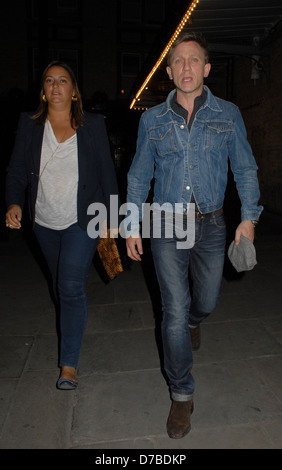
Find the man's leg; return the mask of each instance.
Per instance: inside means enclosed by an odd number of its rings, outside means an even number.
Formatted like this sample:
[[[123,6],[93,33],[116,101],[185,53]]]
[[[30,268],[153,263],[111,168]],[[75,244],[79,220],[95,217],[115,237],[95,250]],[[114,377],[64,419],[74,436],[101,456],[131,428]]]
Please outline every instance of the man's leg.
[[[193,293],[189,316],[189,325],[194,347],[193,349],[198,349],[200,344],[200,332],[199,325],[216,307],[218,301],[221,285],[225,253],[226,233],[223,213],[212,215],[196,222],[196,242],[190,254],[190,267],[193,285]]]
[[[167,430],[170,437],[175,438],[183,437],[190,429],[190,416],[193,410],[193,402],[194,382],[191,372],[193,361],[190,337],[188,325],[188,318],[190,303],[190,297],[188,279],[189,250],[177,249],[177,240],[173,238],[152,238],[151,242],[154,261],[162,299],[163,316],[162,321],[162,335],[164,358],[164,368],[169,380],[172,404],[167,424]]]

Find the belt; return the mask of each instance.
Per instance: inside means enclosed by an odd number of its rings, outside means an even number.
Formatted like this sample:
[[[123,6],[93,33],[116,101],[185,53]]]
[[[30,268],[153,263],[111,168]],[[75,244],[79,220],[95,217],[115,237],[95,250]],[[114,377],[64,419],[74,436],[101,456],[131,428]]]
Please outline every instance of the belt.
[[[203,214],[201,212],[197,211],[195,213],[195,217],[198,219],[205,219],[203,218],[214,216],[218,214],[223,212],[223,208],[221,208],[219,209],[209,213]]]

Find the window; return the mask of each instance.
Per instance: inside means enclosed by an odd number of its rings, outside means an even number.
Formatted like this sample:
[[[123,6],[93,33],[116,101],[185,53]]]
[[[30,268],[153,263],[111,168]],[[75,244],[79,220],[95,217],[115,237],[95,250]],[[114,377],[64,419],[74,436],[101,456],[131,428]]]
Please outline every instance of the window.
[[[146,0],[145,7],[145,13],[146,23],[153,24],[161,24],[164,20],[165,15],[164,6],[164,0]]]
[[[77,50],[71,49],[58,49],[57,52],[57,59],[67,63],[71,68],[76,76],[77,80],[79,80],[79,66],[78,62],[79,58],[79,54]]]
[[[122,21],[126,21],[141,22],[142,18],[142,6],[140,1],[138,0],[122,0],[121,11],[121,17]]]
[[[139,31],[122,31],[121,34],[121,42],[124,44],[141,44],[142,40],[141,39],[141,32]]]
[[[75,11],[77,8],[77,0],[57,0],[57,6],[58,10],[71,11]]]
[[[125,76],[133,76],[137,75],[140,69],[140,54],[130,53],[125,53],[123,54],[122,55],[122,75]]]

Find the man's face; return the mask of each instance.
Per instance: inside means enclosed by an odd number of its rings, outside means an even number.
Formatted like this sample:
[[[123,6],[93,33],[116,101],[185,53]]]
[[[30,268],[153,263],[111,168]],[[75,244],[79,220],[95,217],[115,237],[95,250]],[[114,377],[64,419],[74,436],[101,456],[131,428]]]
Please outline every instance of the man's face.
[[[170,66],[167,66],[167,71],[169,78],[173,80],[177,90],[185,94],[193,94],[195,97],[201,94],[203,87],[204,78],[208,76],[210,71],[211,66],[209,63],[205,64],[205,53],[201,46],[193,40],[188,42],[183,42],[176,46],[172,55],[170,63]]]

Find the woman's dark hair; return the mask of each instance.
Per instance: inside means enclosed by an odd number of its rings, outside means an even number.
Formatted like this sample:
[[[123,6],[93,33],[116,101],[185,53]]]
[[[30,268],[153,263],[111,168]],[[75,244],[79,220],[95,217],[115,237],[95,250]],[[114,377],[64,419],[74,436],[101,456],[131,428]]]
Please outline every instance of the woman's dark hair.
[[[73,128],[76,128],[83,124],[83,109],[81,95],[78,86],[76,78],[72,70],[66,63],[56,60],[50,63],[45,69],[43,73],[41,78],[40,97],[40,103],[38,108],[36,114],[32,116],[32,119],[36,120],[43,125],[45,123],[48,111],[48,102],[43,100],[45,79],[48,71],[51,67],[55,66],[64,68],[68,73],[71,79],[74,91],[75,101],[72,101],[71,110],[71,124]]]

